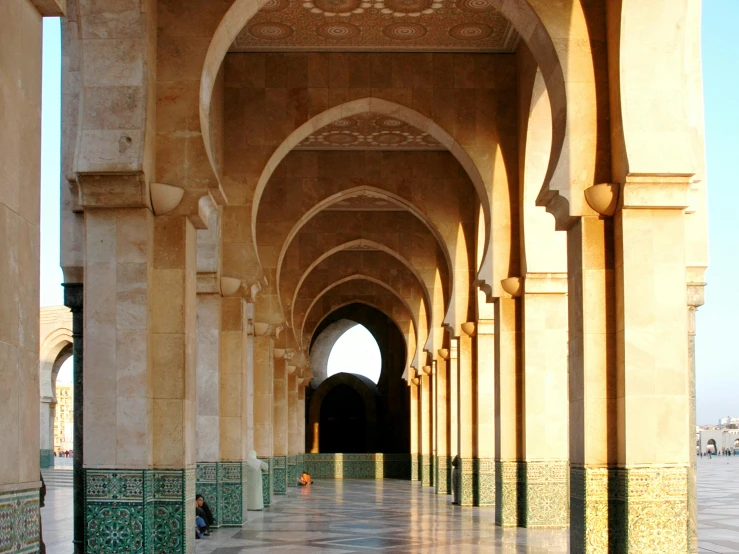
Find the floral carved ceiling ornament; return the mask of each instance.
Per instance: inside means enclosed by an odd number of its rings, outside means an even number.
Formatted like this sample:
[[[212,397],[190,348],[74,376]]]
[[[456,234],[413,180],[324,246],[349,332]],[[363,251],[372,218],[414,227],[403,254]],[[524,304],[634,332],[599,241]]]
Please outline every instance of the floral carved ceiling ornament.
[[[231,47],[231,51],[301,51],[322,50],[355,51],[391,51],[399,47],[412,51],[470,51],[504,53],[516,52],[519,36],[505,17],[496,10],[490,0],[269,0],[239,34]]]
[[[386,115],[369,112],[357,114],[353,116],[335,121],[313,133],[295,147],[299,150],[330,150],[343,149],[374,150],[447,150],[436,139],[427,133],[401,120]]]

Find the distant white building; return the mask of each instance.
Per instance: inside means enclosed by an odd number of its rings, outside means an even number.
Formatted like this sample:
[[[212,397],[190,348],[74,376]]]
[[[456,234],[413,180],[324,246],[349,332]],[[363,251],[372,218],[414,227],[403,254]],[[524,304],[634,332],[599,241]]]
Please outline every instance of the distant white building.
[[[725,452],[730,450],[734,453],[739,454],[739,429],[697,429],[697,445],[696,443],[697,452]]]
[[[728,416],[719,419],[719,423],[717,423],[721,426],[727,426],[733,424],[739,425],[739,417]]]

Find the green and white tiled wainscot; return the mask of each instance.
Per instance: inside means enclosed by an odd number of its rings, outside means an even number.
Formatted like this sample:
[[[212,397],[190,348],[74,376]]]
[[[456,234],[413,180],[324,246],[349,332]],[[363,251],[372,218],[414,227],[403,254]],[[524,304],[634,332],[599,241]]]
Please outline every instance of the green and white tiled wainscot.
[[[193,552],[194,529],[195,470],[121,470],[87,469],[85,473],[85,538],[86,550],[98,554],[185,554]]]
[[[305,470],[315,479],[341,479],[345,478],[360,479],[380,479],[384,478],[399,479],[410,479],[411,473],[411,454],[375,454],[333,453],[331,454],[305,454]]]
[[[39,552],[39,531],[40,517],[39,494],[38,488],[0,493],[0,552],[17,553],[22,554]]]

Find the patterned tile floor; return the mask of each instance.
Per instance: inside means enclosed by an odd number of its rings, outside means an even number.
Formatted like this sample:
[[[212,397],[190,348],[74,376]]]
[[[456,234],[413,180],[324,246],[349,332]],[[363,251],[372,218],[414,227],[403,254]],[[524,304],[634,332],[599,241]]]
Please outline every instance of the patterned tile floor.
[[[450,497],[434,495],[431,489],[405,481],[326,481],[317,481],[310,489],[293,489],[264,512],[249,512],[249,522],[240,529],[218,529],[211,536],[196,543],[196,554],[238,554],[252,552],[307,552],[355,553],[376,551],[406,553],[416,552],[567,553],[567,531],[504,529],[495,526],[493,510],[483,508],[459,508],[449,505]],[[701,553],[739,553],[739,457],[699,459],[699,532]],[[51,487],[42,513],[47,549],[50,554],[71,554],[72,522],[72,488]]]

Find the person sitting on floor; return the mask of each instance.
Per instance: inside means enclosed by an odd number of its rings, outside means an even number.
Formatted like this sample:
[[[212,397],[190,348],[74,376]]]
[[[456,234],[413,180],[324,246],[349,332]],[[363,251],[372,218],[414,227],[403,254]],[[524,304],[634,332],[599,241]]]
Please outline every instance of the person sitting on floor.
[[[313,484],[310,474],[304,471],[301,476],[298,480],[298,485],[301,486],[305,486]]]
[[[202,496],[198,495],[196,499],[196,517],[195,521],[196,527],[196,539],[200,539],[204,536],[208,536],[210,534],[210,530],[205,518],[205,513],[202,507],[203,499],[202,501]]]
[[[196,515],[201,517],[206,523],[206,528],[205,535],[210,535],[210,527],[215,523],[215,519],[211,510],[201,494],[196,495]]]

